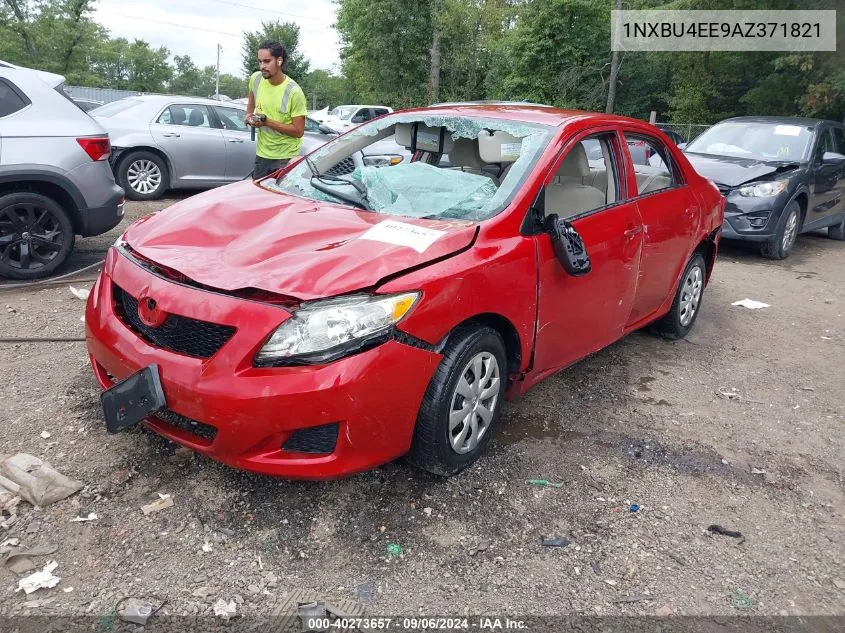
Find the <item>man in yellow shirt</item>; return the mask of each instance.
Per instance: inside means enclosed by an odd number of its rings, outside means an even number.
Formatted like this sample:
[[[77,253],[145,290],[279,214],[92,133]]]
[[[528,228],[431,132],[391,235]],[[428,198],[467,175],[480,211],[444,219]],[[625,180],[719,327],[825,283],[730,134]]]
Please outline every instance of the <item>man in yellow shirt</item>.
[[[282,72],[288,55],[285,47],[277,41],[265,41],[260,44],[258,52],[259,71],[250,76],[246,123],[257,129],[256,157],[253,175],[254,180],[264,177],[285,166],[300,150],[304,133],[307,104],[304,93],[297,83]]]

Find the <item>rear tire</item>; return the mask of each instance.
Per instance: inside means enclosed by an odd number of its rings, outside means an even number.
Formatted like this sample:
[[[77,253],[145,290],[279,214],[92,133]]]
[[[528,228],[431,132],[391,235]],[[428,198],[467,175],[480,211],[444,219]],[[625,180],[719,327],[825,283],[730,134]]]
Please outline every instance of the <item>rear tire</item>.
[[[764,258],[776,260],[786,259],[790,255],[798,235],[801,231],[802,217],[801,209],[799,203],[793,199],[784,210],[773,240],[764,243],[761,249],[761,254]]]
[[[684,338],[692,328],[699,314],[704,291],[704,287],[706,276],[706,266],[705,261],[701,253],[695,252],[691,258],[684,271],[673,302],[669,312],[650,327],[652,331],[665,338],[673,340]]]
[[[75,234],[68,212],[54,200],[41,194],[28,192],[15,192],[0,196],[0,277],[24,280],[35,279],[48,276],[65,262],[73,249]]]
[[[832,239],[840,241],[845,241],[845,218],[837,225],[828,227],[828,236]]]
[[[469,325],[460,327],[450,335],[443,357],[425,393],[418,415],[410,451],[406,459],[415,466],[438,475],[453,475],[468,467],[483,454],[501,414],[508,373],[505,345],[498,332],[486,326]]]
[[[124,190],[127,198],[140,201],[160,199],[166,191],[169,185],[169,171],[163,158],[156,154],[148,151],[130,151],[120,159],[116,170],[119,183]]]

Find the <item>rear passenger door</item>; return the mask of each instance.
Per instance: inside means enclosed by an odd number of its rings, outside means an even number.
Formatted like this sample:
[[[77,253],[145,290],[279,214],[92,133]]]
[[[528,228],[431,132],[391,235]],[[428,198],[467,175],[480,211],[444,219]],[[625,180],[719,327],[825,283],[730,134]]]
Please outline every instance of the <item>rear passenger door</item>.
[[[567,273],[557,259],[548,233],[537,236],[539,272],[538,321],[534,365],[539,372],[547,372],[566,366],[620,338],[631,311],[637,283],[642,239],[642,224],[636,202],[628,200],[628,180],[619,134],[612,128],[586,132],[569,142],[547,177],[544,192],[544,212],[547,217],[554,214],[569,221],[583,238],[593,269],[585,275],[576,277]]]
[[[628,325],[632,325],[653,315],[675,291],[675,284],[693,248],[691,240],[696,233],[700,220],[700,206],[663,142],[656,137],[633,131],[625,130],[624,135],[629,144],[633,141],[653,157],[649,164],[639,164],[630,155],[627,159],[635,177],[633,196],[643,221],[643,246],[637,290]]]
[[[226,151],[221,130],[213,126],[211,114],[207,105],[191,104],[172,104],[163,110],[150,125],[150,130],[155,141],[169,156],[175,172],[175,180],[183,186],[194,184],[215,184],[225,182],[226,166]]]
[[[244,123],[245,111],[237,108],[218,106],[214,106],[213,108],[222,130],[226,154],[226,165],[225,174],[226,180],[233,181],[245,179],[253,170],[255,159],[255,141],[251,140],[250,128]]]
[[[811,188],[809,206],[809,210],[804,224],[807,229],[819,228],[828,224],[830,216],[836,215],[843,210],[843,188],[845,176],[845,163],[824,163],[824,155],[840,154],[845,153],[845,147],[839,147],[845,144],[840,129],[824,127],[818,133],[811,160]],[[837,130],[839,134],[839,143],[837,143]]]

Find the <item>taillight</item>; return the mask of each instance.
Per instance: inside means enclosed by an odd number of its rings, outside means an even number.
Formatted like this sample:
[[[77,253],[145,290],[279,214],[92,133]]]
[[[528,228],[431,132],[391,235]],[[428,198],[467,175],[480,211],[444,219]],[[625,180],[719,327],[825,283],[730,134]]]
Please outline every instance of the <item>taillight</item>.
[[[111,151],[110,142],[108,137],[81,137],[76,140],[82,148],[89,156],[92,160],[97,161],[106,160],[109,156]]]

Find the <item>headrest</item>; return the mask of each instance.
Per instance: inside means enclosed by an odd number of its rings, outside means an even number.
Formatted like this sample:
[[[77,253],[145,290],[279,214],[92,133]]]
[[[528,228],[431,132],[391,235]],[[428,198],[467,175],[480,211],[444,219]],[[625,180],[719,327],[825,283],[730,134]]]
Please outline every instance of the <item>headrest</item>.
[[[481,170],[485,166],[479,156],[477,142],[475,139],[465,138],[459,138],[454,141],[453,149],[449,153],[449,160],[452,166],[468,167]]]
[[[176,106],[172,106],[170,109],[171,117],[171,123],[176,124],[184,124],[186,119],[185,112],[184,108]]]
[[[445,127],[430,127],[422,123],[415,123],[398,123],[395,127],[395,139],[398,144],[413,151],[415,150],[441,154],[452,152],[454,142],[451,134]]]
[[[586,153],[583,144],[579,142],[571,149],[558,169],[557,174],[559,176],[579,178],[590,175],[590,168]]]
[[[199,109],[193,109],[189,116],[188,125],[193,126],[200,126],[204,124],[205,119],[202,113]]]
[[[516,161],[520,156],[522,144],[522,139],[513,136],[503,131],[495,131],[492,134],[483,130],[478,137],[479,153],[481,160],[486,163],[511,163]]]

